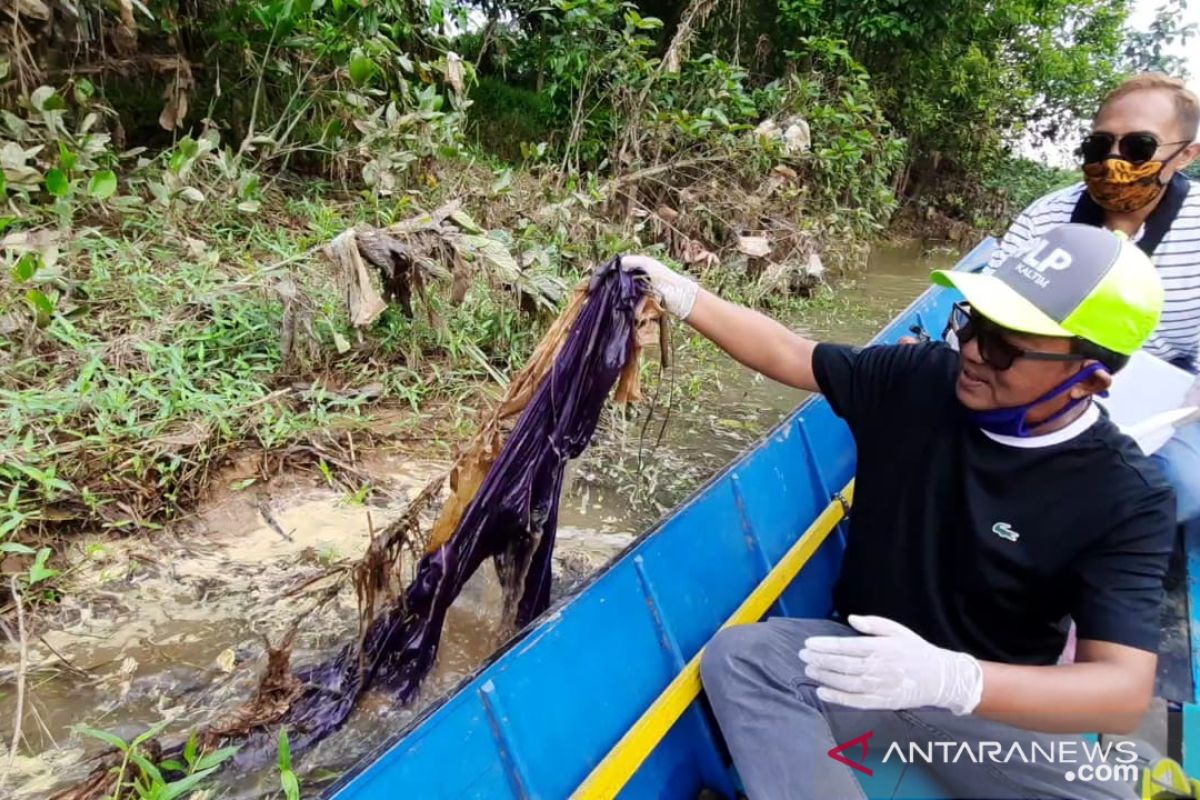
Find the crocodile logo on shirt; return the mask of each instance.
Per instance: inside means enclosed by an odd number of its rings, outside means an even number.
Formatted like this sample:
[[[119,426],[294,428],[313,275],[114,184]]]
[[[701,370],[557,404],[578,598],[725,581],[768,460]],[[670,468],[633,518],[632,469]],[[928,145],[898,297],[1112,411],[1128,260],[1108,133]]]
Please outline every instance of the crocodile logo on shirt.
[[[1012,529],[1011,524],[1004,522],[996,522],[991,531],[1002,538],[1015,543],[1019,538],[1020,534]]]

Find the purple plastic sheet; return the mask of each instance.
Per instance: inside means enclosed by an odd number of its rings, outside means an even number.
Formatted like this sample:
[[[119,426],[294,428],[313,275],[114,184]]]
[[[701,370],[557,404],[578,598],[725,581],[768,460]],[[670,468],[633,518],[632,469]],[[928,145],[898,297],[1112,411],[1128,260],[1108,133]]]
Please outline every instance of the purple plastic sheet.
[[[307,687],[283,721],[292,733],[294,746],[310,746],[341,726],[361,694],[369,688],[383,689],[401,703],[410,702],[435,660],[446,612],[468,579],[486,558],[493,558],[503,585],[517,589],[516,626],[525,626],[549,606],[552,559],[562,481],[567,461],[579,455],[588,446],[607,398],[631,354],[636,322],[635,311],[645,291],[640,279],[621,269],[617,258],[594,273],[588,297],[549,372],[520,417],[454,534],[436,551],[424,557],[404,600],[383,611],[369,626],[359,649],[357,643],[343,649],[334,659],[298,674]]]

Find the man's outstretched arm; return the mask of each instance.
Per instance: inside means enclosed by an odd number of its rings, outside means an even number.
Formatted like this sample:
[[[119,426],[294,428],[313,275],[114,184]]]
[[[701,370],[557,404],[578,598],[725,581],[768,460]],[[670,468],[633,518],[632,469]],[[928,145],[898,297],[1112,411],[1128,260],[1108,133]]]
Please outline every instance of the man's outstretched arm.
[[[686,320],[691,326],[742,364],[769,378],[792,387],[815,392],[820,391],[813,372],[813,352],[817,343],[790,330],[780,323],[755,310],[726,301],[700,288],[694,309]]]
[[[668,312],[682,319],[740,363],[771,379],[793,387],[809,391],[820,391],[813,373],[812,358],[817,343],[790,330],[782,324],[759,312],[724,300],[702,289],[692,280],[674,272],[653,258],[635,255],[622,257],[623,267],[641,269],[646,273]]]

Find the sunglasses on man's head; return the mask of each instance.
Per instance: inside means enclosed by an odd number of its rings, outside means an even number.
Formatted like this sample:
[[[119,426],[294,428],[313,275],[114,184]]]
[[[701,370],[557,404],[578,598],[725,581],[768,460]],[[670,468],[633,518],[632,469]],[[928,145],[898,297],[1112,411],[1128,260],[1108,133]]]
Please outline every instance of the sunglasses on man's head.
[[[1066,362],[1086,360],[1086,356],[1074,353],[1051,353],[1028,350],[1012,343],[1006,336],[1007,330],[988,319],[972,308],[969,303],[961,302],[954,305],[946,332],[954,332],[960,348],[972,339],[976,340],[981,359],[995,371],[1004,371],[1010,369],[1015,361],[1021,358],[1033,360]]]
[[[1155,134],[1148,132],[1137,132],[1123,135],[1119,137],[1113,134],[1104,132],[1096,132],[1085,137],[1077,152],[1085,164],[1098,163],[1110,157],[1114,143],[1121,158],[1134,163],[1140,163],[1151,160],[1161,146],[1188,143],[1183,141],[1161,142]]]

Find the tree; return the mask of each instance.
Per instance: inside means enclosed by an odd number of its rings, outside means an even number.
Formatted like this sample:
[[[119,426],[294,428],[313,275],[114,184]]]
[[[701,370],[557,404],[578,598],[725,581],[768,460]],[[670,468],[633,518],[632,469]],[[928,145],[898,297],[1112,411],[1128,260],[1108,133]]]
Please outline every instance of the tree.
[[[1181,22],[1190,18],[1188,14],[1188,0],[1166,0],[1157,10],[1154,20],[1147,31],[1129,31],[1124,49],[1124,66],[1129,73],[1155,71],[1186,78],[1188,74],[1186,61],[1171,50],[1182,50],[1190,39],[1196,35],[1199,27],[1196,22]]]
[[[1115,79],[1128,0],[1050,0],[1038,3],[1009,0],[779,0],[779,16],[785,37],[807,35],[819,29],[845,39],[853,57],[868,69],[889,120],[910,141],[910,195],[948,175],[979,175],[1007,157],[1005,145],[1030,127],[1045,136],[1057,136],[1071,117],[1089,115]]]

